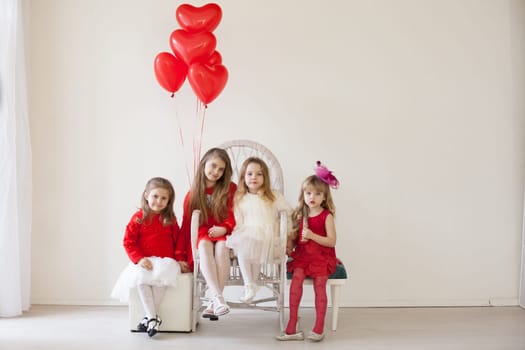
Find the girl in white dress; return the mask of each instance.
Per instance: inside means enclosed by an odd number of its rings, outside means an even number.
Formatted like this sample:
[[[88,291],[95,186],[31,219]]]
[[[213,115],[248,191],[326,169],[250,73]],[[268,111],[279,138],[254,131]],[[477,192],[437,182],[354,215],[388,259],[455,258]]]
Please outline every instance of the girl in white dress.
[[[111,296],[122,301],[128,301],[130,290],[136,287],[146,315],[137,326],[137,332],[147,332],[150,338],[157,333],[162,322],[157,312],[164,296],[167,285],[175,286],[180,272],[189,272],[190,269],[187,262],[180,259],[176,261],[175,246],[180,241],[179,226],[173,208],[175,193],[172,185],[167,179],[156,177],[148,181],[141,197],[141,207],[132,217],[126,227],[123,244],[130,261],[119,277],[112,291]]]
[[[263,264],[272,263],[282,259],[284,255],[284,247],[280,247],[279,230],[279,221],[280,211],[286,211],[289,223],[287,227],[291,228],[290,217],[292,209],[280,192],[274,191],[270,188],[269,172],[268,167],[262,159],[255,157],[250,157],[243,162],[239,177],[239,184],[234,199],[234,212],[236,225],[232,233],[227,239],[226,245],[235,251],[244,281],[245,291],[244,295],[240,298],[241,302],[250,303],[256,295],[258,287],[257,280]]]

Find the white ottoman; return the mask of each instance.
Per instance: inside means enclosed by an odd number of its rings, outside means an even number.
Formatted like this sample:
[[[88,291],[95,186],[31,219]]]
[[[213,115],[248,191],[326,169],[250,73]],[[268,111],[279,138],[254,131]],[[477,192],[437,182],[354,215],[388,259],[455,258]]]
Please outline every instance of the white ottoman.
[[[157,314],[162,318],[162,323],[159,328],[159,332],[192,332],[192,327],[193,273],[184,273],[179,276],[176,287],[168,287]],[[144,318],[145,314],[139,297],[136,288],[130,291],[129,308],[129,327],[131,331],[135,330],[138,323]]]

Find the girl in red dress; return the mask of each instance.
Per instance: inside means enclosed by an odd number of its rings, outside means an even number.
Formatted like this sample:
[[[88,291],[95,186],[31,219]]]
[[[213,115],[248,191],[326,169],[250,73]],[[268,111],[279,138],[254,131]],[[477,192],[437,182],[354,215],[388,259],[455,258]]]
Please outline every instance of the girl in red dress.
[[[125,301],[129,300],[130,289],[136,287],[146,315],[136,328],[138,332],[147,332],[150,337],[155,336],[162,321],[156,312],[164,296],[166,285],[175,285],[178,275],[182,272],[190,272],[187,261],[175,261],[175,246],[179,238],[179,226],[173,210],[173,205],[175,197],[174,189],[169,181],[163,178],[151,178],[147,183],[141,199],[141,208],[133,215],[126,228],[123,244],[130,261],[128,265],[121,274],[111,294],[115,298]]]
[[[315,174],[305,179],[301,187],[298,204],[292,215],[294,225],[291,237],[288,241],[287,253],[292,259],[288,264],[288,271],[294,273],[291,281],[289,298],[290,316],[285,332],[277,337],[278,340],[304,340],[304,335],[302,331],[297,332],[298,310],[303,291],[303,282],[306,277],[312,278],[315,297],[316,320],[313,329],[306,338],[312,341],[321,341],[324,337],[324,326],[327,304],[326,284],[328,277],[336,270],[336,255],[335,251],[336,237],[336,231],[334,221],[335,207],[329,187],[337,188],[339,183],[329,170],[318,161]]]
[[[229,249],[226,245],[226,236],[230,235],[235,225],[235,220],[233,210],[233,199],[237,186],[231,181],[232,171],[231,161],[225,150],[218,148],[212,148],[205,153],[200,162],[190,190],[185,197],[183,208],[184,212],[183,216],[182,231],[187,247],[191,247],[191,234],[190,230],[192,213],[195,209],[200,210],[200,219],[198,231],[197,243],[200,259],[200,268],[211,293],[212,299],[202,316],[210,318],[227,314],[230,310],[223,296],[223,290],[227,279],[229,275],[230,263]],[[191,253],[191,248],[185,250]],[[178,247],[175,254],[179,254]],[[192,256],[188,260],[192,260]]]

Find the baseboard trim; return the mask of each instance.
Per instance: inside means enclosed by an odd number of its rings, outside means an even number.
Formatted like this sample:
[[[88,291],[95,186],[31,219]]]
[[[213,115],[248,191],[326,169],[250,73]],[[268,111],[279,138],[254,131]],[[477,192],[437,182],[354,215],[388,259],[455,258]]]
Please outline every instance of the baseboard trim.
[[[518,298],[492,298],[490,299],[478,299],[444,300],[362,300],[345,301],[341,301],[339,307],[343,308],[346,307],[432,307],[464,307],[487,306],[519,306]],[[105,300],[92,300],[52,299],[42,299],[36,298],[31,301],[31,305],[64,305],[87,306],[120,306],[127,305],[127,303],[122,303],[111,299]],[[306,307],[314,307],[314,302],[311,300],[303,300],[301,306]],[[285,306],[288,306],[288,300],[286,300]]]

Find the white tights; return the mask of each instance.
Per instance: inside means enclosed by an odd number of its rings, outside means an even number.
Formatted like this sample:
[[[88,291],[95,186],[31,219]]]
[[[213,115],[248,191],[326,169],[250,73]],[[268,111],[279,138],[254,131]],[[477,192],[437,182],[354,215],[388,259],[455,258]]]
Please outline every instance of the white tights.
[[[157,311],[164,296],[166,288],[165,286],[154,286],[142,284],[137,286],[139,296],[142,302],[143,307],[145,312],[145,316],[149,319],[157,317]]]
[[[198,248],[200,257],[200,268],[213,297],[222,295],[226,280],[229,275],[230,263],[229,250],[224,241],[218,241],[214,243],[208,240],[204,239],[200,241]]]
[[[238,261],[239,265],[245,285],[252,284],[254,284],[257,279],[260,272],[261,264],[251,262],[250,260],[240,256],[238,256]]]

